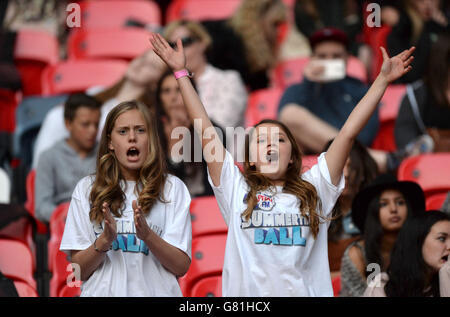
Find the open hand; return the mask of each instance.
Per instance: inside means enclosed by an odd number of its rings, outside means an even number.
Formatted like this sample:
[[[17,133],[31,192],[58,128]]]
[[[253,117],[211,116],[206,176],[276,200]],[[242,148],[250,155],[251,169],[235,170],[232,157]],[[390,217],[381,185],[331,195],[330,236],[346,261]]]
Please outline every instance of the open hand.
[[[183,48],[182,44],[181,39],[177,39],[177,46],[176,50],[172,49],[172,48],[164,38],[159,34],[153,33],[150,41],[153,46],[153,51],[174,71],[178,71],[186,68],[186,59]]]
[[[415,49],[414,45],[411,49],[405,50],[401,53],[391,58],[388,55],[386,51],[383,47],[380,47],[383,57],[383,62],[379,76],[381,76],[389,83],[390,83],[401,77],[410,71],[412,68],[410,65],[414,58],[412,55]]]
[[[110,244],[116,239],[117,235],[117,227],[116,222],[110,211],[108,203],[104,202],[102,206],[102,210],[104,218],[104,227],[103,234],[106,241]]]
[[[136,235],[140,240],[144,240],[145,241],[149,234],[151,230],[142,211],[141,207],[137,204],[136,200],[132,200],[132,206],[134,213],[134,219],[136,230]]]

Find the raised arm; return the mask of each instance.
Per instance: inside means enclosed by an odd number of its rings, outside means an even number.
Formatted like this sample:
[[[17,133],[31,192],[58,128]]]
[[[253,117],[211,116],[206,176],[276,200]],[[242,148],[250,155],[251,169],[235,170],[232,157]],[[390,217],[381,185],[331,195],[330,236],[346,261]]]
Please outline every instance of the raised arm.
[[[207,163],[211,178],[215,186],[219,186],[221,172],[225,154],[224,146],[216,132],[198,95],[191,83],[187,77],[182,77],[177,80],[179,85],[183,100],[195,130],[199,136],[202,146],[204,158]],[[152,43],[154,52],[166,63],[173,72],[177,72],[186,68],[186,60],[182,44],[180,39],[177,40],[177,50],[172,49],[164,38],[158,34],[154,33],[150,41]],[[219,150],[219,156],[215,153],[206,153],[205,148]],[[211,138],[203,136],[205,135],[212,136]],[[213,141],[215,144],[208,144]]]
[[[344,125],[333,142],[325,155],[332,183],[336,185],[340,178],[346,161],[348,157],[354,141],[357,136],[366,124],[375,110],[389,84],[407,73],[412,69],[410,65],[413,59],[411,55],[415,49],[415,46],[391,58],[390,59],[385,49],[381,47],[383,58],[383,62],[381,70],[376,79],[364,97],[360,101],[350,114]]]

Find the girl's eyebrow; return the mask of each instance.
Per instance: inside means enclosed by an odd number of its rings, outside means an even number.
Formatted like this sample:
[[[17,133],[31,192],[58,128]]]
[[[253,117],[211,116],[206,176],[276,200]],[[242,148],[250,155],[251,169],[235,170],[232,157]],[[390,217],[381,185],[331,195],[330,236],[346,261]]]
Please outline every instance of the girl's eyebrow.
[[[117,129],[128,129],[130,128],[130,125],[124,126],[126,125],[117,127]],[[137,125],[131,126],[132,128],[136,128],[136,127],[140,128],[141,127],[145,127],[145,125],[143,124],[139,124]]]

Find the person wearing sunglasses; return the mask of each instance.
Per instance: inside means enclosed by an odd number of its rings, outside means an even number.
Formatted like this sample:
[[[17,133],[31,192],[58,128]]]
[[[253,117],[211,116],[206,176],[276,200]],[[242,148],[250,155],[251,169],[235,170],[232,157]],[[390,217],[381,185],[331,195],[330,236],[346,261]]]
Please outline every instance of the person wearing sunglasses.
[[[247,102],[248,94],[239,73],[234,70],[221,70],[209,64],[206,55],[206,51],[213,41],[206,30],[201,24],[191,21],[183,21],[175,21],[166,26],[163,35],[167,40],[170,46],[176,47],[176,40],[181,39],[186,56],[187,64],[187,68],[193,73],[193,77],[201,99],[205,107],[209,117],[225,130],[228,127],[237,127],[243,125],[243,120]]]

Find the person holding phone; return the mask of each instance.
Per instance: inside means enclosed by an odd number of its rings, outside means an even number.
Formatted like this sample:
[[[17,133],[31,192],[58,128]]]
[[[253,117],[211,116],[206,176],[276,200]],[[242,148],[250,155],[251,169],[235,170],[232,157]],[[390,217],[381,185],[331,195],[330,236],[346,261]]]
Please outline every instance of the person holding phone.
[[[345,32],[335,28],[324,28],[313,33],[310,38],[312,53],[310,61],[304,69],[304,77],[302,82],[288,87],[281,98],[278,111],[279,119],[289,127],[303,151],[308,154],[319,153],[326,145],[328,141],[334,138],[355,106],[367,91],[367,86],[357,79],[350,77],[346,74],[346,63],[349,55],[348,51],[349,41]],[[358,136],[358,140],[365,146],[370,146],[376,135],[378,127],[378,115],[376,110],[367,124]]]

